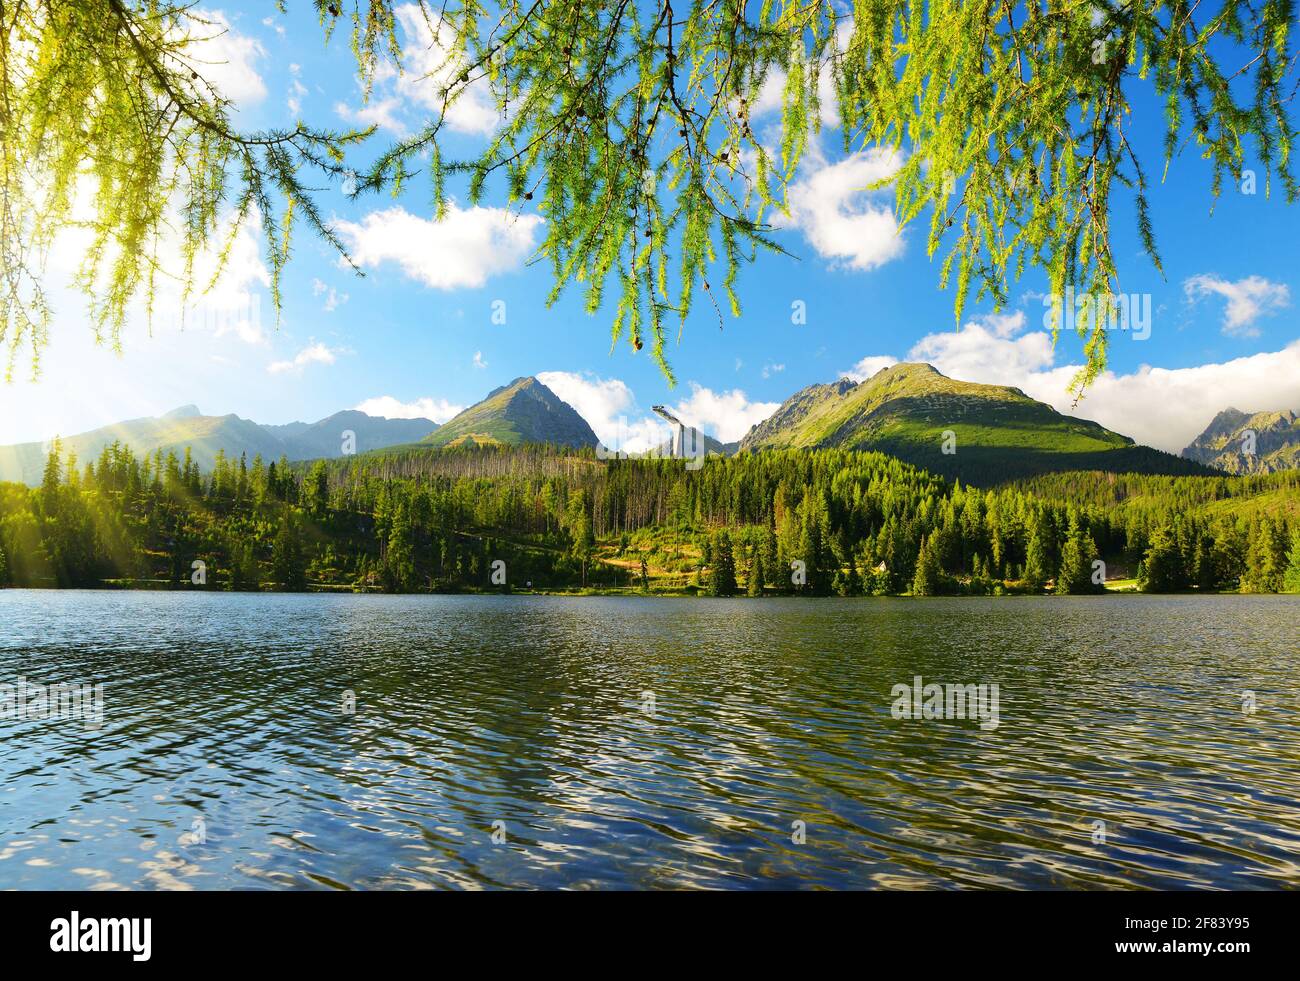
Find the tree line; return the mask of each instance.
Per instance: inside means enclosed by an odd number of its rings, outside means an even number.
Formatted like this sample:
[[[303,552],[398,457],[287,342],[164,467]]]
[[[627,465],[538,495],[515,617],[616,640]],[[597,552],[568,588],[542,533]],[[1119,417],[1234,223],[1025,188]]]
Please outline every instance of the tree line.
[[[402,449],[309,464],[218,456],[210,473],[202,473],[188,452],[141,454],[115,443],[84,465],[54,445],[38,488],[0,483],[0,585],[43,586],[145,585],[238,590],[356,589],[395,592],[580,588],[683,591],[714,594],[913,595],[1101,592],[1107,579],[1130,578],[1145,591],[1300,591],[1300,474],[1289,472],[1248,477],[1160,477],[1091,473],[1055,474],[983,489],[950,482],[887,455],[830,449],[776,451],[711,458],[691,471],[674,459],[598,461],[592,451],[547,446]]]

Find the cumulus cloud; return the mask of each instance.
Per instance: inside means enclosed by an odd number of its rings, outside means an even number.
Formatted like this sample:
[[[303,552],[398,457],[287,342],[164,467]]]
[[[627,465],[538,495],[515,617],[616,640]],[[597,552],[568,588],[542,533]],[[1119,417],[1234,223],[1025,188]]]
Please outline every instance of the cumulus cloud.
[[[1259,330],[1254,326],[1257,320],[1289,305],[1290,299],[1289,288],[1284,284],[1274,283],[1258,275],[1254,275],[1235,281],[1230,281],[1211,274],[1199,274],[1186,280],[1184,284],[1185,295],[1191,302],[1210,294],[1222,296],[1226,301],[1223,320],[1223,333],[1231,336],[1252,337],[1259,335]]]
[[[407,276],[432,288],[445,290],[483,286],[489,277],[519,268],[534,249],[535,237],[544,219],[535,215],[515,215],[505,209],[476,206],[462,210],[452,201],[442,221],[417,217],[400,206],[368,214],[360,223],[339,220],[334,227],[346,243],[354,262],[361,267],[375,268],[389,261],[397,264]]]
[[[674,414],[684,422],[725,443],[740,439],[754,425],[772,415],[779,406],[777,402],[752,402],[740,388],[718,393],[693,382],[689,384],[691,396],[672,407]]]
[[[1177,453],[1203,431],[1217,413],[1230,406],[1246,411],[1300,410],[1300,339],[1281,350],[1188,368],[1168,369],[1145,366],[1125,375],[1107,371],[1093,383],[1076,413],[1143,443]],[[1069,412],[1071,399],[1065,391],[1078,366],[1072,365],[1029,375],[1019,385],[1027,394],[1053,405],[1058,411]]]
[[[425,118],[431,113],[441,113],[443,108],[443,90],[456,80],[463,68],[463,58],[450,56],[454,32],[451,26],[426,15],[417,4],[409,3],[396,7],[395,14],[402,38],[401,73],[390,63],[381,63],[376,70],[373,91],[377,95],[357,109],[341,102],[335,106],[338,114],[349,121],[379,125],[402,137],[411,131],[409,120]],[[446,126],[453,131],[474,135],[489,135],[500,125],[502,118],[485,80],[474,80],[465,87],[462,93],[446,110]]]
[[[300,114],[302,105],[302,99],[308,92],[307,88],[295,77],[290,81],[289,93],[286,104],[291,114],[296,116]]]
[[[783,95],[787,80],[787,73],[778,66],[769,73],[754,103],[750,108],[750,117],[755,120],[781,110],[783,103]],[[818,99],[822,126],[827,129],[833,129],[841,125],[838,110],[838,96],[830,64],[828,60],[821,66],[818,76]],[[836,32],[836,46],[842,54],[847,50],[853,29],[853,18],[845,17],[838,22]]]
[[[632,390],[620,379],[603,379],[591,374],[557,371],[548,371],[536,374],[538,380],[574,409],[586,420],[603,444],[612,448],[631,449],[619,442],[627,439],[628,415],[641,415]]]
[[[1018,320],[997,317],[972,320],[957,331],[939,332],[927,335],[918,341],[909,352],[909,360],[929,362],[951,377],[997,384],[1017,386],[1027,374],[1049,368],[1053,364],[1054,352],[1050,335],[1042,330],[1015,337],[1013,331],[1024,326],[1024,313],[1018,313]]]
[[[856,382],[860,382],[873,376],[882,370],[898,363],[896,358],[889,356],[867,356],[860,360],[850,369],[841,373],[841,378],[848,378]]]
[[[399,97],[394,96],[383,98],[375,98],[363,105],[354,107],[343,101],[335,102],[335,112],[347,122],[363,127],[376,126],[389,130],[395,135],[401,137],[408,135],[409,130],[401,115],[403,103]]]
[[[333,364],[339,354],[346,353],[340,348],[332,348],[320,342],[314,342],[303,348],[291,359],[272,362],[267,367],[267,371],[272,374],[279,374],[290,373],[298,374],[307,366],[313,364]]]
[[[537,378],[584,417],[605,447],[626,452],[641,452],[661,446],[672,436],[670,426],[639,404],[631,388],[619,379],[603,379],[591,374],[552,371],[539,373]],[[720,393],[691,382],[691,397],[666,407],[677,419],[723,442],[738,440],[754,424],[766,418],[776,410],[778,403],[751,402],[740,389]]]
[[[919,340],[908,353],[908,361],[928,361],[946,376],[966,381],[1013,386],[1065,414],[1090,419],[1141,443],[1177,453],[1189,444],[1221,410],[1230,406],[1246,411],[1300,410],[1300,339],[1281,350],[1188,368],[1170,369],[1143,366],[1131,373],[1102,372],[1076,408],[1068,388],[1080,365],[1053,366],[1050,336],[1041,330],[1018,336],[999,336],[997,327],[973,321],[957,332],[933,333]],[[865,358],[843,375],[859,380],[895,361],[890,355]]]
[[[191,12],[186,42],[178,55],[224,97],[241,107],[262,101],[268,95],[265,83],[255,66],[267,53],[258,40],[235,31],[223,11],[197,9]]]
[[[858,271],[869,271],[902,256],[904,245],[887,191],[866,191],[868,185],[893,175],[903,163],[899,155],[884,147],[856,152],[844,160],[831,164],[811,153],[805,162],[806,174],[789,188],[790,223],[801,231],[817,253],[842,267]]]
[[[452,403],[445,399],[436,399],[429,397],[420,397],[408,402],[403,402],[392,396],[384,395],[365,400],[354,407],[358,411],[374,416],[391,419],[429,419],[439,424],[445,423],[466,408],[462,405]]]

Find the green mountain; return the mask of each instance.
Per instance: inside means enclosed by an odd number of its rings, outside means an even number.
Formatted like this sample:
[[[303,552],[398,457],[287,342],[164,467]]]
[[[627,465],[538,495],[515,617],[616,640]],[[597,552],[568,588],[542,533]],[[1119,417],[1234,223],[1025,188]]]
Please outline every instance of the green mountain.
[[[530,376],[520,378],[491,392],[484,400],[466,409],[421,441],[435,446],[546,443],[576,447],[596,446],[597,439],[590,426],[576,411],[536,378]]]
[[[896,364],[859,383],[847,379],[803,389],[784,403],[773,416],[752,428],[739,445],[742,452],[768,448],[833,447],[884,452],[947,477],[985,485],[1044,472],[1074,470],[1177,474],[1207,474],[1215,472],[1194,462],[1141,445],[1092,421],[1069,417],[1011,387],[977,384],[948,378],[926,363]]]
[[[340,412],[314,423],[292,423],[284,425],[261,425],[236,415],[206,416],[191,404],[159,416],[128,420],[61,439],[63,454],[74,453],[80,465],[95,460],[104,448],[117,441],[139,455],[173,452],[182,458],[187,446],[201,469],[210,470],[219,449],[235,460],[243,453],[250,459],[259,454],[268,462],[284,456],[291,460],[342,456],[345,432],[352,432],[356,452],[417,441],[437,427],[428,419],[386,419],[351,410]],[[33,442],[0,447],[0,480],[34,485],[40,482],[49,448],[48,443]]]
[[[1300,468],[1300,417],[1293,411],[1259,412],[1251,415],[1231,407],[1217,414],[1207,428],[1182,452],[1183,456],[1234,474],[1266,473]],[[1249,435],[1252,431],[1254,446],[1250,447]]]

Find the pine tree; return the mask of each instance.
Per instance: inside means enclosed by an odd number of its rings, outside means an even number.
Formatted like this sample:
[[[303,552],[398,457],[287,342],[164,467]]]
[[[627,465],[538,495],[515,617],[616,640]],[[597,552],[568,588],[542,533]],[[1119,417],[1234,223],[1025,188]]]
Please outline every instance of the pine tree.
[[[912,584],[912,594],[918,596],[931,596],[938,595],[942,573],[936,548],[934,547],[932,538],[925,538],[922,542],[917,558],[915,573]]]
[[[585,589],[587,578],[587,568],[595,543],[595,537],[593,529],[591,511],[585,490],[579,490],[570,495],[566,510],[566,522],[571,541],[571,554],[581,564],[582,584]]]
[[[1253,526],[1250,534],[1245,569],[1241,581],[1241,592],[1260,593],[1278,592],[1282,587],[1286,561],[1282,537],[1277,526],[1266,516]]]
[[[317,459],[308,473],[304,485],[304,502],[308,511],[316,517],[323,517],[328,510],[329,500],[328,471],[325,461]]]
[[[1026,588],[1034,592],[1041,592],[1045,586],[1048,577],[1046,547],[1043,536],[1040,532],[1039,522],[1035,522],[1027,543],[1026,559],[1023,576],[1023,582]]]
[[[1288,560],[1283,579],[1283,590],[1288,593],[1300,593],[1300,526],[1293,530]]]
[[[735,565],[731,539],[729,533],[724,530],[716,534],[711,549],[713,562],[710,568],[709,595],[721,597],[729,597],[734,595],[737,587]]]
[[[1056,579],[1055,592],[1062,595],[1098,592],[1096,585],[1092,581],[1092,564],[1096,556],[1096,548],[1091,536],[1084,531],[1076,518],[1072,516],[1070,522],[1065,544],[1062,550],[1061,566]]]
[[[413,532],[406,503],[399,503],[395,508],[388,535],[383,571],[384,587],[388,592],[409,592],[415,587],[416,577]]]
[[[756,546],[753,550],[751,561],[750,573],[748,579],[747,594],[751,597],[759,597],[763,596],[764,578],[764,569],[762,556],[759,547]]]
[[[1139,571],[1140,587],[1146,592],[1159,593],[1172,592],[1185,588],[1186,583],[1181,552],[1178,547],[1173,527],[1163,526],[1151,534],[1150,543]]]
[[[252,543],[245,538],[232,544],[229,550],[231,563],[230,574],[226,587],[232,591],[256,591],[260,584],[260,571],[253,552]]]
[[[307,586],[302,546],[297,523],[287,508],[282,517],[279,531],[274,542],[272,557],[272,574],[281,591],[304,591]]]

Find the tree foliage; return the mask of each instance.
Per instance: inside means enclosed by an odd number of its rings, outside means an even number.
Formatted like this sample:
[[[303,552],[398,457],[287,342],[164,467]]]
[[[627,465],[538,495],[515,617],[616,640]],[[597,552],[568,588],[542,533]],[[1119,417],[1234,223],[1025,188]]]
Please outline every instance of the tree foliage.
[[[0,329],[10,372],[24,344],[37,359],[51,320],[41,266],[55,235],[74,224],[94,232],[79,276],[98,338],[116,344],[133,299],[152,305],[167,243],[179,240],[184,290],[196,289],[195,260],[208,248],[223,256],[235,232],[255,214],[260,217],[275,304],[295,221],[301,219],[343,254],[308,182],[310,175],[340,183],[359,170],[352,192],[395,191],[421,179],[438,214],[446,207],[448,178],[462,179],[473,202],[494,186],[547,219],[540,254],[552,264],[555,293],[578,287],[594,312],[612,285],[618,294],[611,341],[644,346],[672,378],[664,350],[670,317],[684,319],[702,295],[739,316],[736,274],[758,251],[781,248],[769,232],[824,118],[832,119],[846,150],[888,153],[901,224],[929,218],[928,250],[944,254],[940,278],[953,284],[957,319],[972,294],[1004,303],[1012,281],[1031,265],[1046,270],[1053,292],[1110,290],[1120,273],[1110,245],[1118,188],[1132,189],[1140,240],[1159,267],[1148,202],[1153,169],[1133,148],[1131,109],[1145,91],[1164,104],[1164,167],[1189,143],[1209,162],[1212,193],[1254,161],[1294,199],[1298,191],[1290,167],[1291,0],[1131,0],[992,2],[889,0],[762,0],[558,0],[499,3],[414,1],[443,61],[421,81],[435,88],[439,107],[418,131],[376,151],[363,167],[350,159],[371,130],[340,132],[305,125],[256,133],[238,129],[228,101],[206,78],[197,42],[218,29],[191,4],[164,0],[6,0],[0,7],[0,120],[3,128]],[[393,0],[313,0],[326,40],[345,23],[366,92],[382,67],[401,62]],[[447,113],[471,91],[489,92],[502,122],[477,154],[458,158],[447,140]],[[1105,363],[1104,324],[1081,322],[1088,362],[1074,384],[1081,391]],[[779,88],[781,124],[773,135],[753,116]],[[85,188],[91,216],[83,221],[73,208]]]
[[[1041,592],[1054,575],[1057,592],[1091,592],[1091,559],[1101,556],[1113,578],[1125,578],[1142,563],[1142,584],[1148,591],[1294,591],[1300,569],[1300,471],[1238,477],[1145,477],[1074,473],[985,488],[952,483],[883,454],[832,449],[775,451],[710,459],[694,472],[672,459],[596,460],[594,452],[547,447],[408,448],[326,462],[323,505],[315,464],[221,462],[221,469],[205,475],[170,452],[140,456],[115,444],[84,464],[52,452],[43,483],[35,487],[0,482],[0,546],[11,583],[22,586],[137,585],[189,589],[337,588],[402,592],[583,588],[682,591],[703,565],[698,585],[728,596],[739,591],[737,569],[744,569],[748,593],[827,595]],[[193,561],[205,562],[206,583],[191,580]],[[492,582],[497,559],[506,563],[507,583]]]

